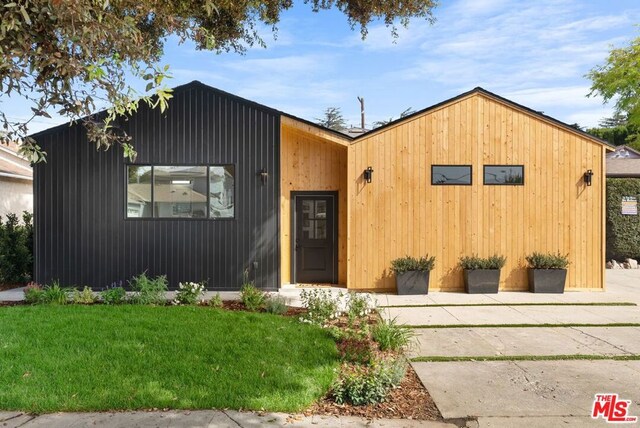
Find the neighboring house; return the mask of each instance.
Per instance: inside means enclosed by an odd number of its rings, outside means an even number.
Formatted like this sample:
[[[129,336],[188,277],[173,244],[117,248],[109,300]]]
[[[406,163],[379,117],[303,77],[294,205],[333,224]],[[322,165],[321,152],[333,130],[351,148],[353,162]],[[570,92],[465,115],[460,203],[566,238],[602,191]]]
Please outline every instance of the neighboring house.
[[[640,178],[640,152],[632,148],[625,145],[621,146],[617,146],[614,151],[607,154],[606,165],[606,173],[607,177],[618,178]]]
[[[18,147],[14,142],[8,145],[0,144],[0,216],[4,216],[8,213],[14,213],[20,217],[23,211],[33,212],[33,182],[32,169],[28,161],[18,154]]]
[[[177,88],[166,113],[144,107],[120,125],[134,138],[139,154],[134,164],[126,161],[118,149],[98,153],[79,125],[59,126],[33,136],[48,154],[47,163],[35,167],[35,281],[42,283],[57,279],[64,283],[102,287],[144,271],[152,275],[166,274],[173,288],[180,281],[206,281],[214,289],[238,289],[245,273],[262,289],[275,289],[287,283],[330,283],[346,285],[349,289],[393,291],[395,282],[389,270],[391,260],[405,255],[436,255],[436,266],[432,274],[432,290],[463,290],[462,273],[458,267],[459,256],[503,254],[508,258],[501,277],[502,290],[527,290],[525,256],[536,250],[570,254],[567,289],[602,289],[604,285],[604,168],[607,143],[558,121],[478,88],[354,138],[193,81]]]

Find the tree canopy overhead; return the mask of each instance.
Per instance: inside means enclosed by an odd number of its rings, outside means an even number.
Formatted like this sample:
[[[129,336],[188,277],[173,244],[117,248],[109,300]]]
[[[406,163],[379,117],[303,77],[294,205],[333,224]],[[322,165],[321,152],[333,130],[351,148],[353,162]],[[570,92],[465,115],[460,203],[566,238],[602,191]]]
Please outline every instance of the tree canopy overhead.
[[[129,136],[117,128],[114,121],[118,116],[132,114],[142,101],[164,110],[172,93],[165,85],[169,67],[159,65],[168,36],[177,36],[181,42],[192,40],[197,48],[217,52],[233,51],[241,53],[254,44],[265,45],[257,33],[263,23],[275,29],[282,12],[293,7],[293,0],[34,0],[17,0],[0,5],[0,94],[27,98],[32,106],[33,117],[24,121],[9,120],[2,105],[0,109],[1,142],[16,140],[22,141],[22,152],[35,162],[45,159],[44,154],[32,139],[27,137],[29,121],[38,116],[49,117],[49,112],[55,111],[70,120],[82,119],[90,140],[100,149],[107,149],[116,143],[123,147],[125,156],[134,159],[136,154]],[[336,8],[345,14],[351,28],[360,27],[362,35],[366,36],[368,24],[375,20],[382,20],[396,34],[395,24],[406,25],[411,17],[418,17],[433,21],[432,10],[437,0],[409,0],[400,2],[388,0],[300,0],[315,11]],[[97,104],[110,105],[106,117],[91,116]],[[146,81],[145,92],[135,91],[131,78]]]
[[[612,118],[612,124],[617,121],[614,127],[627,127],[634,130],[626,137],[627,141],[638,142],[637,129],[640,129],[640,37],[636,37],[628,46],[611,50],[605,64],[592,69],[587,76],[592,82],[590,96],[598,94],[604,98],[604,102],[615,101],[615,108],[617,115]]]

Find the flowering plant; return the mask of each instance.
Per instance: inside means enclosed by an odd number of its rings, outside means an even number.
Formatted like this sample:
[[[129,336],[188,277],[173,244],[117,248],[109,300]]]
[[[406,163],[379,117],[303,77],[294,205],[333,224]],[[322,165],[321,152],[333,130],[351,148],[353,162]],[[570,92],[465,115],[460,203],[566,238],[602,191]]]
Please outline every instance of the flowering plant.
[[[313,289],[309,290],[302,290],[300,294],[300,298],[302,302],[302,306],[309,310],[300,319],[300,321],[318,325],[325,326],[329,321],[340,317],[342,311],[340,309],[341,298],[343,297],[343,293],[333,294],[330,290]]]
[[[200,282],[199,283],[193,282],[180,282],[173,301],[171,302],[175,305],[192,305],[196,304],[203,295],[205,291],[204,283]]]

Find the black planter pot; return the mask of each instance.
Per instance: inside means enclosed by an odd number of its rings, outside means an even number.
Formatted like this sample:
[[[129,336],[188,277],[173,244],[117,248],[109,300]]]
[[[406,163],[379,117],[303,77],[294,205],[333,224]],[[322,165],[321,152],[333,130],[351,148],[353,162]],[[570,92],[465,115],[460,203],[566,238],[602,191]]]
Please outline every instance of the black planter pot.
[[[409,271],[395,275],[396,276],[397,295],[417,295],[428,294],[430,271]]]
[[[469,294],[493,294],[498,293],[500,277],[500,269],[474,269],[472,270],[464,269],[464,277],[465,291]]]
[[[528,272],[529,288],[530,292],[537,293],[555,293],[560,294],[564,292],[567,270],[565,269],[529,269]]]

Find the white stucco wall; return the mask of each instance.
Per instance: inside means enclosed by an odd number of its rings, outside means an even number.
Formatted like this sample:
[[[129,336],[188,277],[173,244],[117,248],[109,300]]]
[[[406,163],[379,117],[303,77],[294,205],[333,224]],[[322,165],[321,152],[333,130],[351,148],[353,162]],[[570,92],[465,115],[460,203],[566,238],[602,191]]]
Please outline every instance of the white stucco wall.
[[[22,212],[25,211],[33,212],[33,196],[32,181],[20,180],[3,177],[0,180],[0,216],[4,216],[8,213],[14,213],[21,217]]]

